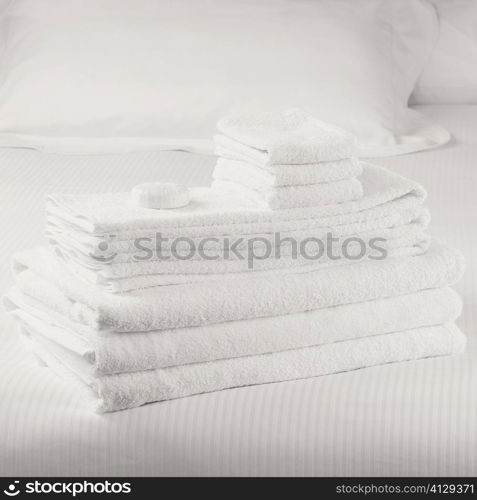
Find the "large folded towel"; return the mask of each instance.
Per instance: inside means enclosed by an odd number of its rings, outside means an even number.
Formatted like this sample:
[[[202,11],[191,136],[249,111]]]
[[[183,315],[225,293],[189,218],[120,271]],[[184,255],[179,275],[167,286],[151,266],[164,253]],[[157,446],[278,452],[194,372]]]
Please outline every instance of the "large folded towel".
[[[102,269],[112,263],[136,262],[143,260],[158,260],[162,257],[167,258],[179,258],[191,260],[207,260],[197,252],[190,256],[191,249],[199,250],[208,257],[233,260],[239,258],[250,246],[259,255],[265,254],[271,248],[276,256],[279,250],[281,255],[291,255],[294,247],[305,241],[315,238],[325,241],[331,236],[335,239],[334,245],[343,244],[344,240],[357,238],[366,242],[378,238],[387,242],[393,249],[402,246],[412,246],[428,238],[426,231],[430,221],[430,214],[426,208],[402,212],[399,222],[391,219],[386,226],[386,219],[365,223],[346,224],[332,228],[319,228],[273,233],[244,234],[234,237],[230,235],[188,238],[186,242],[178,238],[163,238],[159,240],[155,234],[137,239],[124,240],[110,239],[107,249],[114,258],[104,259],[105,253],[101,246],[104,240],[100,238],[60,226],[51,219],[46,232],[49,242],[59,247],[61,252],[75,257],[79,262],[92,269]],[[232,246],[237,250],[238,255],[229,251]]]
[[[50,243],[59,248],[62,254],[70,255],[89,268],[99,270],[114,264],[122,263],[173,259],[178,260],[234,260],[246,257],[246,251],[255,252],[260,256],[270,252],[270,256],[291,255],[304,243],[318,241],[327,242],[337,250],[346,242],[356,243],[358,239],[367,245],[378,238],[380,242],[386,242],[388,248],[416,245],[427,238],[427,230],[430,220],[429,210],[423,208],[418,217],[409,221],[410,212],[403,214],[404,224],[392,224],[388,227],[382,226],[380,222],[376,228],[367,229],[371,225],[353,224],[343,225],[336,228],[320,228],[282,233],[271,233],[245,234],[235,239],[228,236],[217,237],[189,238],[185,241],[179,238],[146,239],[142,238],[120,241],[110,240],[109,252],[113,252],[110,259],[104,259],[104,254],[99,244],[102,240],[60,227],[53,223],[49,225],[46,233]],[[306,250],[312,253],[311,243]],[[358,230],[363,227],[367,228],[363,231]],[[354,229],[358,231],[347,232]],[[235,251],[231,251],[232,245]]]
[[[280,255],[263,258],[261,252],[255,252],[248,258],[246,252],[243,259],[211,260],[196,259],[152,260],[141,262],[110,263],[96,262],[92,265],[85,264],[84,259],[55,246],[54,251],[70,270],[83,279],[113,293],[119,293],[159,286],[216,281],[261,278],[269,276],[278,270],[284,273],[302,273],[320,270],[326,267],[355,264],[360,261],[400,258],[404,258],[425,252],[429,246],[428,236],[421,235],[411,242],[406,238],[379,242],[379,248],[364,242],[347,244],[344,251],[340,246],[341,241],[322,255],[315,249],[308,249],[306,255],[290,255],[290,248],[286,249],[287,253],[280,251]]]
[[[453,322],[460,315],[462,303],[456,292],[447,287],[427,290],[400,296],[288,315],[229,322],[201,327],[159,331],[126,333],[103,332],[100,336],[97,331],[67,318],[46,305],[55,297],[42,296],[41,301],[24,294],[17,289],[12,289],[4,299],[5,306],[18,320],[50,340],[74,352],[88,362],[92,375],[132,372],[193,363],[268,353],[340,341]],[[44,286],[45,295],[54,287]]]
[[[418,205],[411,208],[405,208],[406,200],[397,200],[393,202],[394,208],[389,214],[362,221],[328,227],[324,226],[286,231],[233,234],[218,234],[211,236],[190,237],[188,242],[180,241],[178,233],[160,233],[162,239],[158,240],[158,232],[138,231],[123,232],[110,239],[90,234],[72,227],[60,219],[50,217],[48,221],[47,236],[50,242],[61,247],[63,251],[70,252],[83,262],[87,262],[91,265],[92,261],[110,261],[114,255],[114,262],[129,262],[138,251],[138,242],[150,241],[149,247],[161,251],[162,255],[170,255],[173,247],[178,254],[189,253],[191,243],[196,249],[202,244],[203,251],[217,255],[234,245],[240,251],[247,249],[251,239],[255,238],[253,247],[261,254],[268,248],[283,248],[283,254],[287,256],[287,246],[292,246],[291,240],[298,242],[314,237],[326,240],[328,234],[332,233],[333,237],[343,239],[354,236],[368,240],[375,237],[382,237],[388,240],[396,238],[417,238],[428,226],[430,219],[429,211]],[[228,258],[233,258],[233,253],[229,252]],[[105,240],[108,250],[104,251]],[[191,233],[192,227],[186,230]]]
[[[450,285],[457,281],[463,273],[464,261],[460,252],[436,243],[423,255],[401,259],[386,259],[379,261],[365,261],[349,266],[336,266],[307,273],[285,273],[277,271],[266,277],[247,280],[229,280],[154,288],[121,295],[115,295],[104,292],[74,275],[63,265],[49,248],[42,247],[17,255],[13,262],[18,286],[24,293],[38,299],[45,295],[44,281],[36,282],[30,274],[37,274],[52,283],[60,290],[49,305],[57,311],[75,321],[86,324],[95,329],[112,329],[122,331],[140,331],[178,328],[314,310],[322,308],[383,298]]]
[[[55,243],[54,248],[57,254],[76,268],[85,270],[85,277],[92,272],[103,280],[147,276],[158,274],[179,275],[214,274],[219,275],[306,266],[311,270],[316,269],[322,264],[336,264],[341,265],[367,259],[381,259],[394,256],[414,255],[427,249],[429,237],[426,232],[428,219],[424,213],[420,218],[406,225],[338,237],[333,233],[319,234],[308,233],[305,239],[274,241],[272,237],[259,241],[243,238],[243,246],[237,245],[233,253],[230,249],[219,248],[201,249],[201,241],[192,242],[180,248],[174,246],[157,251],[152,240],[148,246],[137,247],[133,252],[111,254],[110,259],[103,259],[100,254],[87,253],[79,244],[72,246],[61,231],[50,232],[50,241]]]
[[[216,142],[223,147],[241,155],[246,159],[253,159],[264,164],[306,164],[343,159],[355,156],[357,143],[353,135],[333,125],[319,121],[301,110],[291,109],[281,112],[266,112],[251,114],[239,114],[222,118],[218,123],[218,128],[222,135],[215,138]]]
[[[119,294],[148,289],[148,288],[209,282],[245,280],[249,279],[266,278],[279,271],[284,274],[291,273],[303,273],[320,270],[332,266],[355,264],[356,261],[344,260],[333,262],[328,259],[324,262],[315,264],[307,262],[301,265],[294,260],[284,257],[272,264],[276,267],[259,264],[266,261],[259,261],[248,264],[241,261],[233,261],[237,269],[233,270],[221,268],[216,269],[217,265],[205,263],[205,270],[201,273],[187,273],[181,265],[180,274],[174,273],[147,274],[147,267],[143,270],[146,274],[130,276],[131,269],[127,264],[119,268],[115,268],[114,272],[124,273],[129,277],[110,277],[108,272],[87,269],[72,259],[65,259],[60,254],[59,258],[67,264],[69,270],[87,282],[110,293]],[[404,258],[421,254],[427,250],[428,242],[424,241],[416,245],[387,250],[387,259]],[[364,258],[369,259],[373,258],[367,254]],[[228,271],[220,273],[216,271]]]
[[[259,183],[255,183],[253,178],[250,178],[247,184],[241,183],[227,179],[216,179],[212,184],[212,189],[232,193],[236,196],[251,200],[258,207],[262,207],[274,210],[290,209],[298,207],[311,207],[315,206],[337,204],[357,200],[363,196],[363,189],[361,183],[358,179],[345,179],[328,183],[313,184],[304,186],[269,187]]]
[[[230,234],[234,235],[296,230],[318,227],[330,227],[391,217],[422,205],[426,193],[418,183],[376,166],[366,165],[360,178],[364,192],[363,197],[355,201],[322,206],[276,210],[259,208],[249,200],[210,188],[191,188],[191,202],[188,206],[171,210],[154,210],[130,206],[130,193],[114,193],[87,195],[53,195],[48,198],[47,211],[50,218],[55,217],[56,222],[72,229],[101,236],[114,234],[115,239],[122,240],[144,235],[145,231],[193,237],[198,236],[211,236],[215,234]]]
[[[136,407],[151,402],[160,401],[236,387],[298,379],[348,371],[381,364],[460,353],[465,347],[466,338],[454,324],[449,324],[386,334],[304,348],[254,356],[243,357],[150,370],[97,377],[91,376],[90,365],[81,357],[38,334],[31,328],[25,329],[37,350],[37,354],[54,370],[61,376],[70,379],[75,374],[79,387],[88,388],[88,399],[98,412],[107,412]],[[78,397],[86,392],[77,391]]]
[[[281,270],[285,271],[297,268],[295,272],[306,272],[321,269],[323,265],[336,265],[355,264],[360,261],[371,260],[383,260],[388,258],[401,257],[420,254],[427,250],[429,243],[429,238],[424,235],[417,235],[412,240],[408,238],[382,241],[374,247],[367,245],[368,241],[360,243],[353,241],[347,244],[343,252],[341,240],[337,243],[329,246],[328,252],[322,253],[317,245],[310,245],[303,255],[294,255],[290,247],[278,253],[263,256],[257,252],[248,257],[245,251],[243,258],[218,259],[190,259],[186,256],[182,259],[147,259],[143,261],[134,261],[105,264],[101,261],[85,264],[83,259],[57,248],[53,247],[54,251],[67,263],[72,263],[75,269],[79,271],[84,270],[84,276],[97,276],[103,280],[157,275],[184,276],[201,274],[240,278],[250,277],[251,272],[257,273],[264,271]]]
[[[214,178],[235,180],[239,182],[253,179],[255,183],[260,183],[267,186],[280,186],[303,185],[323,183],[358,177],[362,172],[362,164],[356,159],[347,159],[314,164],[298,165],[261,165],[252,161],[248,162],[241,161],[230,152],[218,146],[215,151],[219,156],[214,171]]]

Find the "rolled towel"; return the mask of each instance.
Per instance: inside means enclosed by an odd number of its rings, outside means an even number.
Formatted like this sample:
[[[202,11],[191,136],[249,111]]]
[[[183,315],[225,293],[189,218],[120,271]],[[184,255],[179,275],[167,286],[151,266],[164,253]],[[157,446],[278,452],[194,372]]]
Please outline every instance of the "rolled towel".
[[[63,221],[64,226],[93,235],[114,235],[115,239],[128,239],[133,234],[144,235],[144,231],[172,232],[184,236],[214,235],[214,227],[218,234],[223,234],[224,229],[233,234],[285,231],[324,226],[334,227],[338,225],[385,217],[395,212],[413,208],[421,205],[426,195],[425,190],[418,183],[382,168],[366,164],[360,178],[364,192],[363,197],[355,201],[321,206],[280,210],[271,210],[258,207],[250,200],[208,188],[190,188],[191,201],[187,207],[170,210],[150,210],[131,206],[129,202],[130,193],[113,193],[86,195],[53,195],[49,197],[47,205],[48,216]]]
[[[71,380],[75,376],[78,399],[84,395],[97,412],[111,412],[139,406],[148,403],[237,387],[307,378],[348,371],[378,365],[460,353],[465,349],[466,336],[453,324],[409,330],[280,352],[171,367],[159,369],[97,377],[91,376],[89,364],[82,358],[41,336],[31,328],[25,329],[39,357],[62,377]]]
[[[272,210],[276,210],[291,209],[301,207],[312,207],[316,206],[337,204],[357,200],[363,196],[363,189],[361,183],[358,179],[347,179],[326,183],[315,184],[304,186],[294,186],[274,187],[264,186],[260,183],[254,184],[253,179],[250,179],[247,185],[233,181],[217,179],[212,183],[212,189],[216,189],[231,193],[238,197],[243,197],[250,200],[258,207],[268,208]]]
[[[300,312],[412,293],[420,290],[451,285],[459,279],[464,269],[464,260],[460,252],[436,243],[425,254],[404,259],[387,259],[379,261],[364,261],[351,266],[337,266],[306,273],[285,273],[278,271],[266,277],[249,280],[230,280],[153,288],[139,292],[117,295],[107,293],[77,277],[58,261],[51,249],[42,247],[17,255],[13,263],[17,284],[22,292],[40,300],[45,294],[45,279],[62,292],[54,294],[50,307],[73,320],[90,326],[95,329],[112,329],[120,331],[142,331],[171,329]],[[33,274],[43,277],[43,281],[35,281]]]
[[[298,165],[274,165],[268,166],[239,160],[232,154],[219,146],[216,151],[219,156],[214,171],[214,177],[218,179],[230,180],[245,183],[250,179],[255,183],[260,183],[266,186],[280,186],[303,185],[324,183],[354,178],[360,176],[362,172],[362,164],[356,159],[347,159],[315,164]]]
[[[297,109],[292,109],[280,112],[267,112],[252,114],[233,115],[221,119],[218,123],[218,130],[224,135],[215,137],[216,143],[242,157],[246,160],[251,159],[267,165],[278,164],[306,164],[338,160],[356,156],[357,141],[353,135],[333,125],[319,121],[301,110]]]
[[[98,332],[57,313],[46,305],[52,297],[43,297],[42,302],[23,294],[17,289],[12,289],[4,299],[5,306],[17,319],[43,336],[82,357],[90,366],[90,371],[93,376],[146,370],[295,349],[411,329],[454,322],[461,313],[462,305],[460,297],[451,288],[436,288],[405,295],[287,315],[228,322],[221,324],[172,330],[127,333],[109,332]]]

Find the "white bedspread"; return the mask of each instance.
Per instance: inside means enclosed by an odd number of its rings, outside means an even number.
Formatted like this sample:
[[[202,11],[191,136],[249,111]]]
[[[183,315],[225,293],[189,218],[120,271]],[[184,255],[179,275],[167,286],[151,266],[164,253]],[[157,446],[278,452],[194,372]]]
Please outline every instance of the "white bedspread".
[[[455,140],[445,148],[401,157],[382,159],[380,163],[423,183],[428,190],[433,232],[465,251],[469,268],[458,288],[465,300],[464,314],[458,323],[469,338],[467,353],[459,357],[405,363],[306,380],[230,390],[145,406],[115,414],[95,415],[80,407],[67,385],[32,360],[19,341],[12,321],[1,313],[0,354],[0,475],[22,476],[195,475],[477,475],[477,133],[477,106],[431,106],[420,109],[453,132]],[[126,190],[138,183],[164,179],[198,185],[209,184],[215,159],[178,152],[145,153],[108,157],[61,157],[23,150],[0,150],[0,293],[12,282],[8,264],[12,253],[43,242],[44,200],[47,193]]]

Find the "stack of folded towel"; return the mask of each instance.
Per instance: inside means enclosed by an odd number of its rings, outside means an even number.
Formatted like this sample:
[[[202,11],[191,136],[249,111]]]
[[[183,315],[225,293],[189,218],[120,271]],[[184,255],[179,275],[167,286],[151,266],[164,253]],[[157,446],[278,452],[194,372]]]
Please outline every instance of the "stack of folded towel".
[[[426,231],[430,216],[424,207],[425,191],[418,184],[388,171],[353,159],[353,138],[295,111],[289,113],[222,120],[217,143],[219,158],[213,187],[190,189],[191,204],[173,210],[154,210],[132,206],[129,193],[94,195],[51,195],[47,208],[47,232],[52,245],[24,252],[14,257],[15,286],[5,298],[5,304],[17,320],[37,355],[62,376],[76,381],[93,395],[97,411],[115,411],[148,403],[234,387],[317,376],[381,364],[458,353],[464,348],[465,338],[454,323],[462,308],[459,296],[450,288],[463,274],[464,262],[460,252],[430,240]],[[287,200],[274,192],[287,188],[292,200],[299,181],[312,189],[346,180],[360,187],[340,201],[317,197],[313,205],[290,204],[287,208],[271,207],[270,200]],[[319,260],[293,254],[293,243],[328,237],[333,234],[332,250],[342,250],[346,240],[346,256],[321,255]],[[263,175],[267,186],[258,197],[246,194],[250,186],[239,178],[247,168],[254,179]],[[379,237],[381,252],[354,252],[368,246]],[[244,261],[232,253],[231,244],[248,254]],[[202,256],[191,255],[191,244],[203,250]],[[279,133],[276,123],[287,123]],[[155,251],[144,250],[151,241]]]
[[[218,188],[235,190],[243,196],[247,197],[270,209],[282,209],[342,203],[358,199],[363,196],[363,188],[358,178],[362,170],[358,161],[354,156],[356,145],[354,137],[331,125],[318,121],[297,109],[278,114],[274,113],[226,118],[219,121],[218,127],[221,133],[215,137],[216,151],[219,157],[213,176],[215,180],[213,186]]]
[[[202,188],[191,189],[192,202],[188,206],[172,210],[151,210],[131,206],[129,192],[100,195],[52,195],[47,206],[47,232],[55,250],[74,272],[87,281],[111,292],[123,292],[155,286],[207,281],[265,276],[275,273],[306,272],[326,266],[357,262],[364,241],[367,253],[360,258],[367,258],[372,249],[371,241],[379,237],[388,257],[401,257],[419,254],[426,250],[429,240],[426,230],[430,215],[423,205],[425,192],[418,184],[379,167],[365,164],[360,179],[364,194],[360,199],[344,203],[291,209],[271,210],[258,206],[248,199],[225,190]],[[333,248],[339,252],[345,243],[351,259],[333,259],[331,250],[320,256],[311,240],[304,253],[293,254],[294,246],[314,238],[325,242],[329,233],[334,237]],[[375,250],[371,257],[380,257]]]

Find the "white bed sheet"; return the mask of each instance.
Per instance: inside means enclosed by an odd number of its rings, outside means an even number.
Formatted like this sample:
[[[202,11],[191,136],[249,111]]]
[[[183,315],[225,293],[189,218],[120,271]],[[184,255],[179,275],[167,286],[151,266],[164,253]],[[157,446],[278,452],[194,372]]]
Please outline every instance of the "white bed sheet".
[[[451,144],[441,149],[400,157],[382,159],[380,163],[419,180],[428,188],[434,233],[462,248],[468,259],[468,271],[458,288],[465,298],[465,309],[459,324],[469,338],[468,350],[463,356],[398,364],[306,380],[229,390],[146,406],[114,414],[98,415],[87,412],[65,383],[35,363],[20,342],[11,320],[1,313],[0,354],[0,475],[24,476],[211,475],[342,475],[346,476],[403,475],[477,475],[477,223],[475,204],[477,191],[477,106],[427,106],[420,109],[450,130],[455,138]],[[9,261],[12,253],[43,241],[43,205],[47,192],[125,190],[140,182],[165,179],[192,184],[208,184],[215,158],[178,152],[145,153],[102,157],[61,157],[24,150],[0,150],[0,293],[10,285]]]

